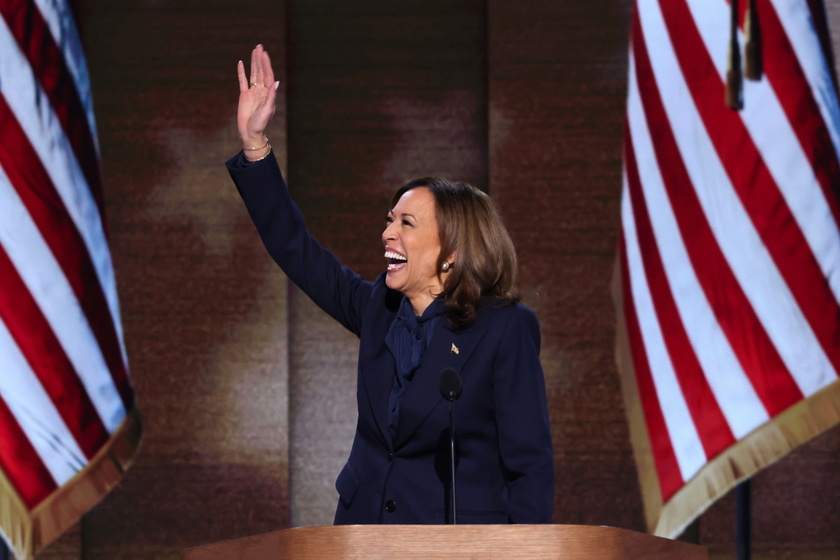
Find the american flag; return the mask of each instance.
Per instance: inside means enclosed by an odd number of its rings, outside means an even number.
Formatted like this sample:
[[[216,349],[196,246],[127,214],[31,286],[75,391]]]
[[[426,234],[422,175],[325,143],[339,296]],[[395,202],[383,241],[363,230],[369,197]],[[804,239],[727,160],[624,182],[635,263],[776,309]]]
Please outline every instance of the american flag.
[[[0,533],[19,559],[29,558],[73,524],[115,484],[131,460],[140,437],[140,425],[129,380],[114,275],[107,242],[98,147],[87,68],[71,12],[62,0],[0,0],[0,297]]]
[[[840,116],[824,8],[820,0],[635,0],[630,49],[621,232],[615,289],[618,318],[617,355],[649,529],[657,535],[674,537],[731,487],[840,421],[840,204]]]

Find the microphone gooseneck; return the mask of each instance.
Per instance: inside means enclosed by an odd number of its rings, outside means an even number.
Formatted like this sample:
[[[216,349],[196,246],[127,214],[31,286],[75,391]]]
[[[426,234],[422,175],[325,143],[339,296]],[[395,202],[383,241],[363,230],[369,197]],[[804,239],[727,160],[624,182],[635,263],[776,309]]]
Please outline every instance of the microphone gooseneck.
[[[452,525],[457,524],[457,519],[455,461],[455,433],[454,402],[460,397],[462,390],[462,380],[460,375],[454,368],[448,367],[441,372],[440,383],[440,391],[443,397],[449,401],[450,421],[450,457],[451,479],[450,483],[452,511]]]

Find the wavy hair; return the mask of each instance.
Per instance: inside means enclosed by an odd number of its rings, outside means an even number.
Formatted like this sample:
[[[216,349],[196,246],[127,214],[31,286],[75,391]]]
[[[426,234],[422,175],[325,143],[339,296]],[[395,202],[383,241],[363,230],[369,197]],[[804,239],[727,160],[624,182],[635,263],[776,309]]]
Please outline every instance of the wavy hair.
[[[438,276],[442,278],[441,266],[454,251],[455,257],[443,285],[443,290],[439,295],[448,309],[450,322],[462,328],[474,323],[482,304],[486,302],[499,307],[519,302],[519,292],[516,286],[517,260],[514,245],[493,200],[485,193],[470,184],[450,181],[436,177],[422,177],[407,181],[393,195],[391,203],[392,209],[406,191],[422,187],[428,188],[433,196],[441,249],[438,258]]]

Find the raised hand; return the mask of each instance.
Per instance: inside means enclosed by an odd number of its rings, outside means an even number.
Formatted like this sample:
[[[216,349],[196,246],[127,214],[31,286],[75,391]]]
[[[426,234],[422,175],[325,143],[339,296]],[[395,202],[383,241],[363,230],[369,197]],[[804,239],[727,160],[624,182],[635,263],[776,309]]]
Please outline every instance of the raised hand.
[[[240,92],[237,116],[238,130],[243,143],[243,147],[246,158],[252,160],[262,159],[270,150],[267,140],[266,129],[270,120],[274,114],[276,105],[276,91],[279,86],[279,82],[275,82],[274,75],[269,55],[261,45],[257,45],[251,54],[250,79],[246,78],[245,67],[242,61],[238,62],[237,70]]]

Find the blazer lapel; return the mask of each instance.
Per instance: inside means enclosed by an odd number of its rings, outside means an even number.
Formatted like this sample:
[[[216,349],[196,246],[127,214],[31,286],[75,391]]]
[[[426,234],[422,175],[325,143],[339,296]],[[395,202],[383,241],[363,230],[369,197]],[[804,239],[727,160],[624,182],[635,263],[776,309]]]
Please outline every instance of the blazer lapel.
[[[372,418],[386,446],[390,448],[392,444],[389,427],[388,401],[396,370],[396,366],[394,358],[390,351],[384,343],[385,338],[396,313],[399,303],[403,296],[398,292],[386,290],[385,305],[380,311],[378,315],[370,320],[370,331],[362,340],[384,341],[377,344],[363,344],[359,358],[364,374],[358,377],[363,386],[358,389],[366,394],[369,410],[359,410],[360,417]],[[359,405],[363,404],[360,398]]]
[[[439,392],[440,373],[444,368],[451,367],[460,373],[485,332],[486,328],[475,324],[466,330],[459,332],[453,331],[444,317],[440,320],[429,345],[422,358],[421,364],[403,395],[394,447],[398,449],[429,415],[436,406],[445,401]]]
[[[368,361],[365,367],[368,373],[360,377],[364,385],[364,390],[367,396],[367,403],[370,408],[368,412],[360,410],[358,414],[372,417],[386,446],[390,448],[392,444],[389,427],[388,401],[393,381],[396,374],[396,367],[394,359],[387,347],[383,344],[380,352],[375,361]]]

